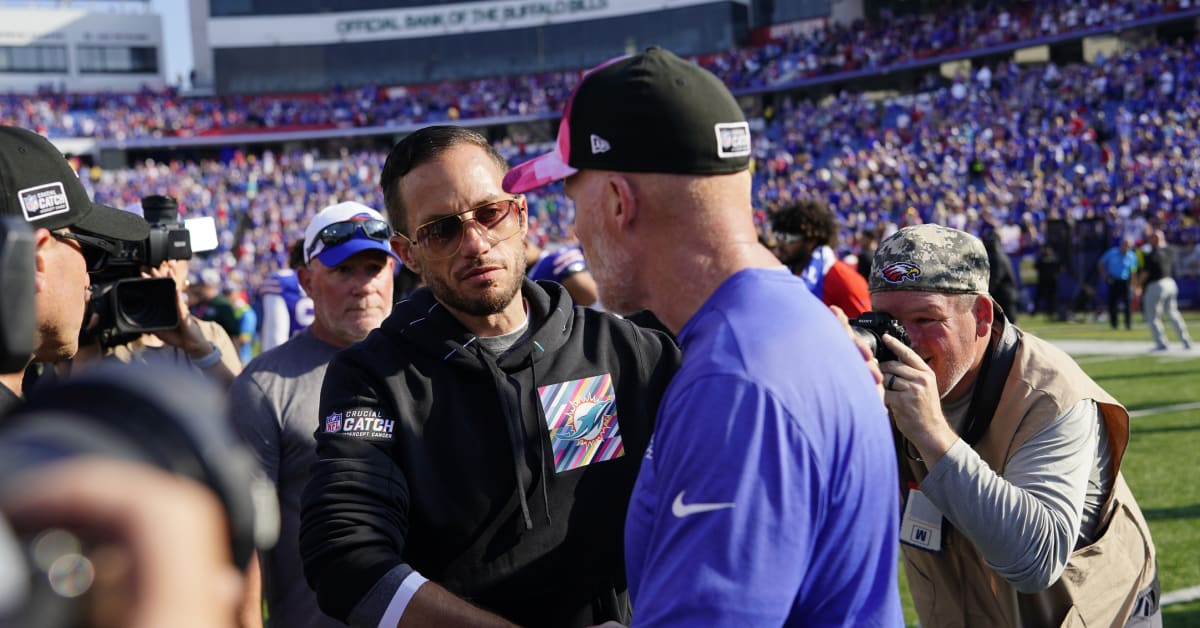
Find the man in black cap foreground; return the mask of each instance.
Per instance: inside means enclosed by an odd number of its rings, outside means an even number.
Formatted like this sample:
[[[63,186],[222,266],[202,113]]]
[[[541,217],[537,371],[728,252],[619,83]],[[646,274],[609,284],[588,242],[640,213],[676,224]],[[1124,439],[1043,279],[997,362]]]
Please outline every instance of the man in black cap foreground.
[[[900,532],[911,592],[922,626],[1056,626],[1060,625],[1161,626],[1154,549],[1146,523],[1119,470],[1130,437],[1128,412],[1060,350],[1015,328],[988,294],[989,260],[981,240],[959,230],[928,224],[902,229],[879,244],[870,280],[873,308],[899,319],[912,343],[911,348],[887,335],[882,342],[900,359],[883,363],[885,397],[900,438],[900,489],[906,494]]]
[[[48,140],[30,131],[14,127],[0,126],[0,215],[16,217],[32,227],[35,249],[34,271],[36,322],[34,349],[29,362],[53,363],[69,359],[76,353],[89,293],[89,273],[103,268],[109,256],[119,252],[123,241],[141,241],[149,236],[148,224],[141,217],[113,208],[93,203],[66,159]],[[23,367],[0,375],[0,407],[12,404],[22,396]]]

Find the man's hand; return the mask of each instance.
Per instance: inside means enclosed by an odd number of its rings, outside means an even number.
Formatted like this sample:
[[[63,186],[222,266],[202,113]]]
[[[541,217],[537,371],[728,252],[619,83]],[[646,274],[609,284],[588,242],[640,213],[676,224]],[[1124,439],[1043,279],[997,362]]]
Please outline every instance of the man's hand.
[[[157,331],[152,333],[166,344],[183,349],[192,359],[200,359],[212,351],[209,341],[205,338],[187,306],[186,297],[184,291],[177,291],[177,308],[180,324],[174,329]],[[179,281],[169,263],[164,262],[160,267],[150,269],[143,276],[153,278],[171,278],[179,285]]]
[[[927,468],[931,469],[957,440],[958,436],[949,425],[942,412],[936,376],[932,370],[913,350],[897,339],[885,334],[880,340],[900,359],[883,363],[880,367],[884,375],[885,403],[897,428],[917,449]]]

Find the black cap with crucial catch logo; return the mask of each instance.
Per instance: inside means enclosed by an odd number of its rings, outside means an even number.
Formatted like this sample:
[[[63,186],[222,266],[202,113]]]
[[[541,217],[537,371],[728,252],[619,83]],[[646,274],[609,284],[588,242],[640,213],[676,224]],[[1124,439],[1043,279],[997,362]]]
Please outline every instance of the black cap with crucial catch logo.
[[[115,241],[138,241],[149,237],[149,225],[141,217],[110,207],[93,203],[70,165],[57,148],[45,138],[28,130],[9,126],[0,126],[0,215],[21,216],[32,228],[61,229],[67,227]]]
[[[739,172],[748,168],[751,146],[749,126],[733,95],[714,74],[661,48],[654,47],[639,55],[614,59],[588,71],[565,106],[555,150],[513,168],[504,179],[504,189],[511,193],[522,193],[586,169],[656,173],[710,175]]]

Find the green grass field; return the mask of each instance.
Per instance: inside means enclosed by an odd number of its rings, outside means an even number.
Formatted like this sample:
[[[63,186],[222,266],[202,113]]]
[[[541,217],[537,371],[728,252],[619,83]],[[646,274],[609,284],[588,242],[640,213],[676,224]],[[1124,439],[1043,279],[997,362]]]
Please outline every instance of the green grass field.
[[[1200,346],[1187,353],[1177,351],[1161,355],[1116,356],[1094,355],[1078,357],[1077,362],[1101,385],[1133,412],[1146,411],[1146,415],[1133,417],[1131,443],[1123,464],[1124,474],[1148,520],[1157,550],[1163,594],[1200,585],[1200,475],[1197,471],[1197,460],[1200,449],[1200,408],[1154,414],[1153,408],[1200,402]],[[1043,338],[1069,340],[1136,340],[1151,345],[1149,332],[1136,314],[1133,331],[1112,331],[1106,323],[1048,323],[1026,317],[1019,322],[1022,328]],[[1200,601],[1164,607],[1164,626],[1200,628]],[[901,583],[906,619],[911,626],[916,624],[901,567]],[[1193,340],[1200,340],[1200,314],[1185,314]],[[1168,324],[1167,337],[1178,346]]]

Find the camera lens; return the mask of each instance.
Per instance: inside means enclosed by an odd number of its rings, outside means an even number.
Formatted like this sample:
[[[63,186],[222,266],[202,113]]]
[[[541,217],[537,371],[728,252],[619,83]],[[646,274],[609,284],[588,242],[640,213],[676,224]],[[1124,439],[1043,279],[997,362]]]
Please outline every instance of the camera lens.
[[[125,280],[118,282],[114,289],[117,327],[120,332],[143,331],[151,331],[176,327],[179,323],[176,289],[174,280],[167,278]]]

